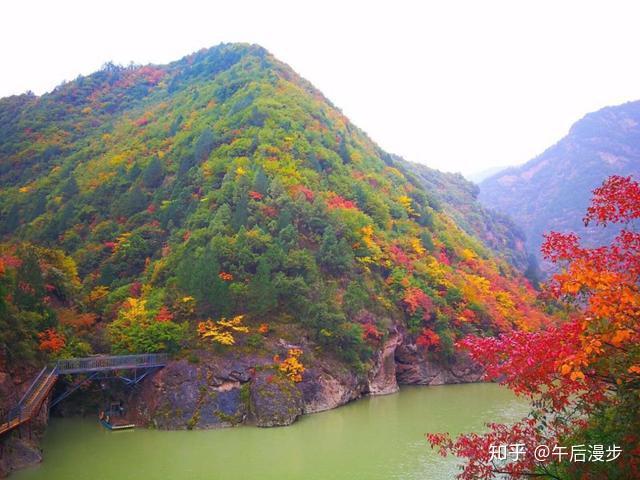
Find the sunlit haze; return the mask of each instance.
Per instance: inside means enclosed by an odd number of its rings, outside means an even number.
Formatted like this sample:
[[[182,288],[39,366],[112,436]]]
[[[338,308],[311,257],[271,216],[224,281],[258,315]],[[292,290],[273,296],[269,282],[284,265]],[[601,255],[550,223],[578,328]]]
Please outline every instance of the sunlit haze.
[[[345,2],[256,1],[196,2],[184,0],[172,2],[115,1],[99,3],[81,1],[1,2],[0,97],[31,90],[40,95],[64,81],[93,72],[108,60],[118,63],[166,63],[202,48],[225,42],[259,43],[316,85],[351,119],[386,150],[445,171],[477,172],[494,166],[523,163],[560,139],[575,121],[591,110],[640,98],[640,64],[637,60],[640,31],[637,27],[640,9],[636,2],[539,1]]]

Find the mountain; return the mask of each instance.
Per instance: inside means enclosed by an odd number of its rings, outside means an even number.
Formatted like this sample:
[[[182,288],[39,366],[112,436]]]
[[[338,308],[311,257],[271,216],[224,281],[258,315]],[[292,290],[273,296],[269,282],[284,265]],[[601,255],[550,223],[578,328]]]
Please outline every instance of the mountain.
[[[525,248],[526,237],[520,228],[508,217],[485,207],[478,201],[479,187],[475,184],[467,180],[459,173],[442,172],[422,164],[408,162],[396,157],[396,161],[403,163],[408,171],[416,176],[423,187],[432,194],[442,208],[456,223],[463,230],[468,234],[477,238],[496,255],[504,257],[510,263],[522,271],[526,270],[535,259],[531,259]]]
[[[484,180],[498,173],[506,168],[503,166],[493,166],[495,167],[490,167],[464,176],[472,182],[478,184]]]
[[[587,115],[573,125],[567,136],[535,158],[520,166],[506,169],[480,183],[480,201],[485,205],[511,217],[525,232],[529,249],[538,256],[544,233],[549,231],[576,232],[591,246],[608,244],[618,230],[611,227],[604,229],[584,227],[582,219],[588,205],[592,190],[613,174],[640,177],[640,100],[602,109]]]
[[[455,340],[466,334],[535,327],[546,319],[535,305],[536,293],[517,271],[471,234],[478,233],[492,249],[501,245],[487,233],[511,228],[482,211],[462,213],[473,192],[452,199],[405,171],[403,164],[382,150],[309,83],[258,45],[225,44],[190,55],[171,64],[122,67],[108,64],[98,72],[64,84],[42,97],[29,94],[0,99],[0,266],[4,307],[10,320],[0,325],[0,342],[11,361],[109,351],[116,353],[166,351],[196,360],[209,352],[249,359],[295,383],[311,377],[320,361],[335,361],[360,377],[375,376],[380,354],[389,340],[413,344],[432,359],[453,359]],[[458,178],[445,180],[462,191],[471,187]],[[21,330],[19,347],[10,343],[17,325]],[[508,246],[517,246],[518,236],[514,233]]]

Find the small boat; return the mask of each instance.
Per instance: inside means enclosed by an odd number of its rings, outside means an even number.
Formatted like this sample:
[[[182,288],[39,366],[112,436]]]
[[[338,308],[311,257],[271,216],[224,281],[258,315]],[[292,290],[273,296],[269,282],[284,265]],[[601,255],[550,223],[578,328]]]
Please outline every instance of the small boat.
[[[99,415],[99,421],[104,427],[110,430],[123,430],[135,428],[135,423],[130,423],[124,414],[124,409],[121,403],[112,403],[109,407],[107,411],[101,411]]]
[[[101,424],[106,428],[110,430],[120,430],[131,429],[135,427],[135,424],[131,423],[127,424],[113,424],[108,421],[108,417],[105,419],[100,420]]]

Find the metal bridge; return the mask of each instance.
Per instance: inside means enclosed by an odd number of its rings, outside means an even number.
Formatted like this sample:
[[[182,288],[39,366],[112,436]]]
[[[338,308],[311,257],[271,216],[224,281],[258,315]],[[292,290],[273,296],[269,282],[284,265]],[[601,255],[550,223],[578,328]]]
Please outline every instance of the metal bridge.
[[[69,375],[86,374],[87,376],[74,384],[57,398],[52,401],[51,406],[55,405],[72,393],[84,383],[105,373],[123,370],[134,370],[134,378],[120,377],[129,384],[136,384],[155,369],[163,367],[168,360],[168,356],[164,354],[143,354],[141,355],[105,356],[95,356],[60,360],[50,365],[45,366],[35,378],[16,406],[11,409],[0,420],[0,435],[12,430],[36,417],[45,401],[49,396],[57,380],[60,375]],[[139,370],[143,371],[142,375],[138,375]]]

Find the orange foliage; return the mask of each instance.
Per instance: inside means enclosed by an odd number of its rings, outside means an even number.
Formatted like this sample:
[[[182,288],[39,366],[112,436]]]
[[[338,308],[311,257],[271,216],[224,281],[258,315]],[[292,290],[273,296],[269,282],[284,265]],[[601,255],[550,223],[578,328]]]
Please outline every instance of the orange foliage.
[[[167,307],[163,305],[159,310],[155,318],[156,322],[168,322],[172,321],[174,316],[173,315],[171,311]]]
[[[221,280],[226,281],[232,281],[234,277],[233,276],[231,273],[225,272],[220,272],[218,275]]]
[[[57,312],[59,324],[65,326],[70,326],[78,330],[82,330],[87,331],[96,323],[97,315],[93,313],[79,313],[70,308],[60,308]]]
[[[39,345],[39,349],[44,352],[52,353],[56,353],[63,349],[66,345],[66,341],[65,337],[54,328],[50,328],[42,332],[38,333]]]

